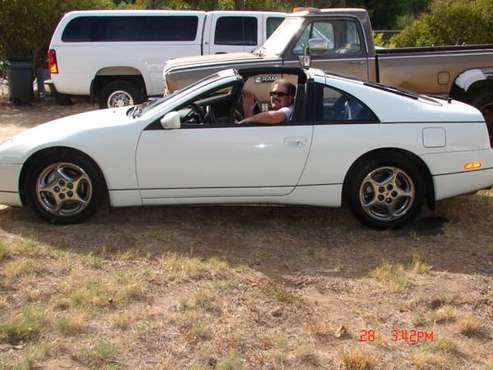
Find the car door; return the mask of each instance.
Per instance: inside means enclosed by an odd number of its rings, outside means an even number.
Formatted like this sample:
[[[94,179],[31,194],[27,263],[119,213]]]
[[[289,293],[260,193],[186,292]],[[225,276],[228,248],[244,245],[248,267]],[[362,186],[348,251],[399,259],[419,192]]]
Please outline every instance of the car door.
[[[250,51],[256,48],[260,42],[262,33],[258,29],[262,26],[257,16],[227,16],[223,14],[214,14],[212,21],[212,32],[210,32],[209,49],[209,54],[218,54],[232,52]]]
[[[322,55],[311,56],[311,67],[321,69],[328,73],[333,73],[364,80],[368,80],[369,76],[367,52],[360,24],[352,19],[322,19],[307,23],[304,30],[298,39],[288,50],[284,57],[286,59],[285,64],[299,65],[299,58],[303,55],[309,39],[315,38],[327,41],[328,47],[327,52]]]
[[[217,125],[201,123],[190,126],[182,125],[180,129],[168,130],[163,129],[158,125],[151,125],[142,132],[137,149],[136,162],[139,185],[144,203],[151,203],[157,199],[181,197],[188,198],[213,197],[234,197],[279,196],[289,194],[297,184],[304,168],[310,147],[313,127],[309,125],[285,124],[271,125],[244,126],[233,123]]]

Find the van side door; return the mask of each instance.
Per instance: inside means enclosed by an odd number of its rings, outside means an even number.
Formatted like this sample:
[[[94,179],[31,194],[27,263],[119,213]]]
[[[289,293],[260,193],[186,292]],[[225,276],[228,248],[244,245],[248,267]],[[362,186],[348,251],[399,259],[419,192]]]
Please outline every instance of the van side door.
[[[220,54],[234,52],[250,51],[254,49],[261,43],[262,37],[262,18],[258,15],[249,15],[244,14],[238,15],[226,15],[222,13],[212,15],[211,24],[211,31],[209,34],[209,54]]]

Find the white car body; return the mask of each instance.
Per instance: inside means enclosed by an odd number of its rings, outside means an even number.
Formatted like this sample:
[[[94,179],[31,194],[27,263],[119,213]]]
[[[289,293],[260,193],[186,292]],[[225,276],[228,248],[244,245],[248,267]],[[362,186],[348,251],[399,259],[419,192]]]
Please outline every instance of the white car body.
[[[76,11],[67,13],[60,21],[52,37],[49,48],[55,51],[58,67],[58,73],[52,73],[50,82],[59,94],[91,96],[91,89],[98,89],[103,88],[95,81],[102,76],[106,77],[105,84],[111,78],[115,79],[124,77],[143,78],[146,96],[153,96],[162,95],[163,89],[162,71],[166,61],[172,58],[232,52],[251,51],[264,42],[267,38],[267,24],[270,18],[284,18],[285,13],[275,12],[240,11],[216,11],[210,12],[196,11],[148,10],[112,10],[108,11]],[[61,39],[68,24],[75,19],[83,17],[109,17],[113,18],[122,17],[176,17],[185,16],[196,17],[198,21],[194,40],[184,41],[121,41],[117,42],[107,41],[68,42]],[[238,19],[235,17],[245,17],[256,19],[257,25],[257,39],[255,45],[233,45],[214,42],[217,23],[219,19],[229,18]],[[93,95],[97,96],[100,91],[92,91]],[[242,27],[239,22],[236,27]]]
[[[327,75],[320,70],[312,69],[306,72],[313,82],[334,87],[352,95],[365,103],[381,121],[376,124],[320,124],[311,121],[304,124],[245,127],[237,126],[200,129],[151,130],[146,128],[188,100],[237,78],[235,70],[221,71],[217,80],[203,82],[175,94],[137,118],[126,115],[129,107],[84,113],[55,120],[20,134],[0,146],[0,203],[15,206],[23,206],[21,171],[31,156],[41,150],[54,147],[72,148],[84,153],[96,162],[104,176],[108,189],[110,204],[115,207],[126,206],[208,203],[253,203],[298,204],[334,207],[342,206],[344,180],[352,165],[365,154],[387,148],[402,150],[411,153],[421,159],[429,171],[434,191],[434,201],[478,190],[493,185],[493,152],[489,142],[487,128],[480,112],[471,106],[456,101],[416,99],[365,86],[363,82]],[[479,163],[481,168],[465,169],[465,164]]]

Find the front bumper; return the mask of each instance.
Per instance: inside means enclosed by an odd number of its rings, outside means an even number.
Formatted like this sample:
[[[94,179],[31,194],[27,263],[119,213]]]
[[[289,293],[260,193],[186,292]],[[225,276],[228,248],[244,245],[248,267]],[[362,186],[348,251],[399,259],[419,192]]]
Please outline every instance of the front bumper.
[[[19,190],[19,177],[22,169],[22,165],[18,164],[0,164],[0,204],[12,206],[22,207],[23,205],[20,197]]]

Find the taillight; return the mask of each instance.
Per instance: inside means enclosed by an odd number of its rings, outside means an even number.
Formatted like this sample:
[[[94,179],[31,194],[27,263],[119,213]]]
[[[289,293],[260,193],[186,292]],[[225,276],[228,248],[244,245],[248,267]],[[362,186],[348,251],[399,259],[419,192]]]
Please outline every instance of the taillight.
[[[58,74],[59,72],[57,63],[56,54],[55,50],[51,49],[48,52],[48,67],[51,74]]]

